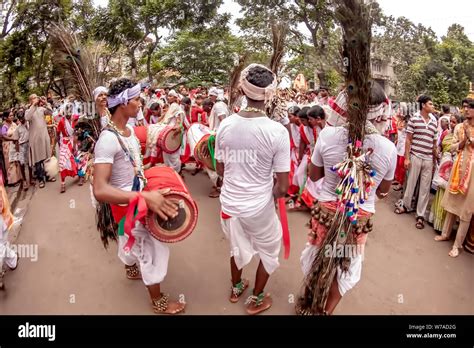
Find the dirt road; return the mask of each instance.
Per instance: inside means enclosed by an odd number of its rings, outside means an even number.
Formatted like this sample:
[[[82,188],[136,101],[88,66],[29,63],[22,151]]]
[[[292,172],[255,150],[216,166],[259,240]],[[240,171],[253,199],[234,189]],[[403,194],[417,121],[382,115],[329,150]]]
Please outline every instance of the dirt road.
[[[91,206],[88,185],[79,188],[73,181],[69,181],[67,193],[59,194],[59,183],[48,183],[45,189],[37,191],[30,205],[17,242],[38,247],[37,261],[23,258],[17,270],[6,275],[7,291],[0,293],[0,314],[152,314],[146,289],[140,281],[126,280],[123,267],[116,255],[116,243],[105,251],[95,228],[94,212]],[[394,195],[385,202],[379,202],[374,231],[368,238],[361,282],[341,300],[335,314],[473,314],[474,256],[464,252],[455,260],[447,256],[452,244],[433,242],[435,232],[428,226],[423,230],[416,230],[413,215],[396,216],[393,212]],[[168,275],[162,285],[163,290],[175,296],[185,295],[188,314],[245,314],[243,300],[236,305],[227,301],[230,289],[229,247],[221,232],[219,220],[219,200],[207,198],[210,183],[205,173],[193,177],[186,172],[186,182],[199,207],[199,223],[193,235],[184,241],[170,246],[171,254]],[[291,236],[291,252],[289,260],[280,259],[281,266],[270,279],[266,290],[273,295],[274,304],[267,314],[294,314],[293,300],[299,292],[302,280],[299,258],[305,243],[307,213],[289,213]],[[257,262],[253,261],[243,275],[253,280]]]

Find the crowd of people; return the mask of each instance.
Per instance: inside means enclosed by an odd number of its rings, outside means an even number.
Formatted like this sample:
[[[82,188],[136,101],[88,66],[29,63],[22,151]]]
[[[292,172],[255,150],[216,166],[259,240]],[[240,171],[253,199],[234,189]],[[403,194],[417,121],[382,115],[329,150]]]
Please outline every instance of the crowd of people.
[[[4,111],[2,128],[2,171],[5,185],[21,185],[26,190],[37,182],[42,189],[47,182],[56,182],[55,172],[47,167],[57,157],[61,184],[60,192],[66,192],[66,177],[79,177],[78,184],[82,185],[93,172],[92,192],[97,202],[115,205],[126,204],[138,194],[142,195],[148,207],[164,219],[175,218],[177,209],[174,203],[163,198],[163,192],[143,192],[145,168],[160,162],[180,173],[189,162],[197,162],[195,173],[204,168],[211,181],[210,197],[220,197],[222,229],[230,243],[232,283],[230,301],[236,303],[249,285],[249,281],[241,278],[242,270],[256,254],[260,258],[254,289],[246,304],[248,314],[257,314],[271,307],[272,299],[264,290],[267,280],[279,265],[282,230],[273,201],[284,197],[288,210],[306,210],[312,213],[308,243],[301,256],[302,268],[306,277],[310,277],[312,265],[327,234],[330,220],[337,212],[339,181],[336,166],[344,160],[347,144],[347,95],[344,90],[332,97],[324,85],[314,91],[278,91],[275,75],[262,65],[251,65],[241,73],[240,86],[241,97],[231,106],[229,91],[218,87],[187,89],[184,85],[176,89],[157,88],[123,79],[112,82],[109,88],[99,86],[94,91],[94,113],[100,121],[100,137],[95,139],[79,125],[87,117],[85,109],[73,96],[59,102],[31,94],[28,105]],[[381,87],[373,83],[365,129],[366,136],[359,147],[370,150],[372,186],[354,211],[359,217],[354,226],[360,231],[354,243],[362,248],[372,227],[376,198],[383,199],[392,189],[402,195],[395,209],[396,215],[416,211],[415,226],[422,230],[428,221],[439,234],[435,241],[448,241],[456,224],[457,232],[450,256],[457,257],[467,237],[465,249],[474,251],[473,221],[474,200],[474,100],[463,100],[461,110],[445,105],[438,114],[428,95],[418,96],[418,111],[412,112],[392,104]],[[167,246],[150,236],[143,224],[138,221],[133,230],[135,243],[128,254],[122,250],[131,236],[119,236],[119,256],[125,265],[127,278],[142,279],[149,291],[154,311],[173,314],[184,311],[185,304],[171,301],[161,292],[160,284],[166,275],[169,253]],[[181,146],[173,153],[161,152],[156,148],[144,150],[140,140],[134,136],[136,127],[148,127],[165,124],[181,135]],[[349,269],[339,269],[322,312],[332,314],[341,297],[359,281],[361,272],[361,255],[352,255]],[[200,124],[215,137],[215,149],[208,152],[215,164],[214,169],[205,168],[190,153],[187,132],[193,124]],[[268,116],[267,104],[279,97],[286,110],[280,117]],[[256,154],[240,161],[231,161],[226,156],[229,150]],[[311,295],[304,293],[297,309],[299,315],[309,312],[305,300]]]

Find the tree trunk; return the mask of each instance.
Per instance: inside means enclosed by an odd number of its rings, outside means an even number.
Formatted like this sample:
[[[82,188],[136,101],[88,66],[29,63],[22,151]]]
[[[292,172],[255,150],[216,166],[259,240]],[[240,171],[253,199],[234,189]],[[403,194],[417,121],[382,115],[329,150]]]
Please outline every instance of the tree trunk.
[[[134,47],[129,49],[129,57],[131,61],[131,76],[134,80],[136,78],[137,74],[137,61],[135,56],[135,52],[136,48]]]
[[[39,88],[41,83],[40,81],[41,69],[43,63],[45,50],[46,50],[46,45],[42,45],[40,59],[39,63],[36,70],[35,78],[37,87]]]

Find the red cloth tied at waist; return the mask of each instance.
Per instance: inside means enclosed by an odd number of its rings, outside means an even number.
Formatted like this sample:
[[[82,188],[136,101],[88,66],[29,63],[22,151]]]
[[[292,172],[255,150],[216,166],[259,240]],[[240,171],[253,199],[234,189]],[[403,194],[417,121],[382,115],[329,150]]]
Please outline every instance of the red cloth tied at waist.
[[[116,223],[118,224],[119,231],[119,235],[124,234],[128,236],[127,244],[123,247],[125,252],[130,252],[135,240],[134,236],[132,234],[132,230],[135,225],[137,221],[139,221],[144,224],[148,209],[147,208],[146,202],[142,195],[139,192],[134,198],[130,199],[128,206],[115,205],[111,205],[112,214]]]
[[[278,198],[277,202],[278,204],[279,213],[280,217],[280,222],[282,226],[283,239],[284,249],[284,259],[288,259],[289,258],[290,248],[290,238],[288,225],[288,221],[286,212],[286,208],[284,198]],[[224,220],[231,219],[229,218],[233,217],[221,211],[221,218]]]

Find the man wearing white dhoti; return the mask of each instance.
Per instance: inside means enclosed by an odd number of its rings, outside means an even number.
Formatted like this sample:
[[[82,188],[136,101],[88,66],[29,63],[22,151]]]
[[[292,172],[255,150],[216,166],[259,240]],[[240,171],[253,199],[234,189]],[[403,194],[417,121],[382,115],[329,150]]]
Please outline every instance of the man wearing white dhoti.
[[[267,117],[264,110],[266,101],[270,100],[276,88],[276,76],[263,65],[252,64],[241,73],[241,88],[248,100],[248,107],[222,121],[217,133],[215,149],[218,173],[224,178],[220,199],[222,208],[221,221],[223,231],[230,243],[231,251],[231,264],[232,286],[230,301],[236,303],[250,283],[246,280],[241,278],[243,267],[247,265],[255,254],[260,258],[253,294],[247,298],[247,313],[257,314],[271,307],[272,301],[270,296],[263,291],[269,277],[279,266],[278,257],[281,245],[282,229],[275,210],[274,198],[284,197],[288,189],[288,176],[290,169],[290,143],[289,134],[285,127]]]
[[[129,79],[120,79],[112,83],[109,90],[108,105],[111,116],[109,123],[103,130],[95,147],[94,178],[93,192],[95,197],[102,205],[109,204],[114,220],[120,226],[122,221],[125,217],[124,206],[141,196],[145,201],[148,209],[155,212],[164,220],[175,217],[177,213],[176,204],[164,198],[161,191],[142,192],[144,181],[143,166],[140,156],[140,144],[134,133],[133,128],[127,124],[129,117],[136,117],[140,103],[140,85],[132,83]],[[126,272],[128,279],[142,279],[150,294],[153,310],[157,313],[175,314],[183,311],[185,307],[184,303],[168,301],[168,295],[161,294],[160,285],[167,273],[169,254],[169,250],[166,245],[153,238],[141,222],[137,221],[129,236],[125,235],[120,227],[118,232],[119,237],[118,256],[125,265]],[[99,213],[99,221],[104,219]],[[124,251],[126,246],[129,252]]]

